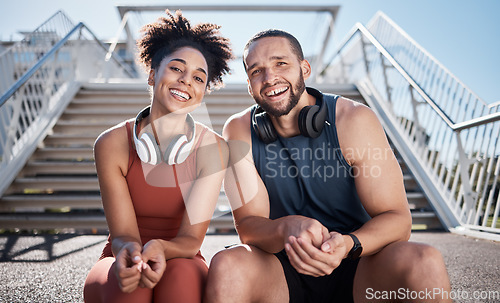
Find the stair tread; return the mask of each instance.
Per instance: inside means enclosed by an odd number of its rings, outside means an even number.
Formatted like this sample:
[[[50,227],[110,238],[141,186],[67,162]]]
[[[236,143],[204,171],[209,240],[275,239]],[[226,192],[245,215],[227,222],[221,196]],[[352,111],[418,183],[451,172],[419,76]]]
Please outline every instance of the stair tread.
[[[117,104],[136,105],[134,104],[141,105],[147,105],[144,98],[137,98],[138,96],[141,97],[144,95],[145,97],[149,97],[148,94],[133,95],[135,96],[131,97],[128,95],[123,95],[120,99],[115,96],[110,96],[109,98],[105,97],[89,97],[89,94],[86,95],[78,95],[72,100],[71,104],[83,105],[92,104],[104,104],[109,103],[114,105]],[[129,97],[123,99],[123,96],[129,96]]]
[[[411,216],[414,218],[430,218],[437,217],[435,213],[434,212],[429,210],[430,211],[413,211],[411,212]]]
[[[60,119],[57,123],[56,126],[79,126],[83,125],[88,126],[110,126],[126,121],[121,119],[109,120],[101,120],[93,121],[73,119],[71,120]]]
[[[16,178],[15,182],[23,183],[34,182],[49,182],[47,181],[56,182],[62,182],[66,183],[79,182],[88,182],[92,181],[93,182],[98,180],[96,176],[83,176],[73,177],[75,176],[70,177],[64,176],[65,177],[44,176],[41,176],[37,177],[26,177]]]
[[[94,108],[89,109],[85,108],[79,109],[66,109],[63,114],[63,115],[72,114],[82,114],[103,115],[120,115],[137,114],[137,110],[135,109],[121,108],[117,109],[117,107],[109,107],[111,108],[99,109],[92,109]]]
[[[66,160],[56,161],[45,161],[35,160],[32,160],[28,161],[28,164],[39,165],[66,165],[70,164],[79,165],[94,165],[94,161],[70,161]]]
[[[407,198],[425,198],[425,197],[424,193],[420,192],[406,192]]]
[[[14,182],[19,188],[33,186],[32,188],[52,187],[57,190],[70,188],[53,194],[11,194],[0,198],[0,207],[3,200],[6,206],[15,208],[16,201],[24,208],[42,209],[47,205],[68,205],[69,207],[95,209],[102,205],[98,187],[93,185],[98,183],[93,156],[93,147],[91,143],[99,136],[88,132],[97,132],[97,128],[101,127],[103,131],[135,116],[139,110],[150,103],[150,95],[144,82],[135,83],[105,84],[95,83],[85,84],[56,123],[53,134],[49,135],[44,147],[38,149],[39,154],[26,163],[31,174],[40,176],[29,176],[28,172],[24,177],[17,178]],[[229,116],[254,104],[254,100],[248,95],[246,84],[228,84],[224,89],[207,94],[204,99],[209,115],[199,115],[198,120],[212,126],[217,130],[225,122]],[[67,214],[39,213],[24,214],[20,213],[10,213],[5,216],[13,218],[12,223],[17,220],[43,221],[42,226],[69,224],[76,220],[78,226],[83,226],[89,222],[100,222],[99,227],[106,224],[104,214],[71,213]],[[430,208],[424,193],[418,190],[411,173],[404,173],[403,178],[410,191],[405,192],[410,204],[423,209],[412,209],[411,214],[414,219],[432,222],[437,216]],[[333,92],[357,100],[362,98],[355,86],[351,84],[339,85],[326,84],[317,86],[322,92]],[[232,222],[231,212],[224,207],[215,211],[213,220],[220,222]],[[64,158],[72,158],[71,152],[88,161],[72,161]],[[227,198],[222,191],[219,196],[219,201],[225,200],[220,205],[226,205]],[[55,146],[67,144],[75,143],[75,146]],[[52,161],[44,161],[43,158],[52,158]],[[404,166],[404,162],[398,157],[400,164]],[[85,130],[85,126],[90,126],[89,131]],[[57,140],[69,140],[66,143]],[[60,220],[53,223],[49,220]],[[80,184],[80,190],[76,190]]]
[[[79,196],[73,195],[53,195],[33,194],[28,195],[7,195],[0,198],[0,204],[3,202],[24,201],[26,202],[33,201],[41,202],[48,201],[52,201],[56,202],[61,201],[92,201],[96,202],[96,201],[100,203],[102,197],[98,194],[90,195],[83,195]]]
[[[91,146],[75,146],[77,147],[69,146],[44,146],[38,148],[38,151],[44,151],[48,152],[55,151],[65,151],[69,152],[73,151],[77,152],[78,151],[93,151],[93,147]]]
[[[48,135],[48,137],[59,138],[95,138],[97,137],[93,134],[83,133],[55,133]]]

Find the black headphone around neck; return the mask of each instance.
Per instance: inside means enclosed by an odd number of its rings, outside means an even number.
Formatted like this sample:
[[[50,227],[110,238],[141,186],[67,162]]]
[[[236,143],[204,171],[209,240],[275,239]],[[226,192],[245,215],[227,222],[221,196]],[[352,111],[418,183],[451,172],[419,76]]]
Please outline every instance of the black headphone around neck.
[[[316,99],[316,105],[306,106],[300,111],[298,119],[298,124],[301,135],[313,138],[317,138],[321,133],[325,123],[327,114],[327,108],[323,99],[323,95],[320,91],[313,88],[307,87],[306,89],[309,94],[313,95]],[[277,140],[277,133],[271,120],[266,112],[258,105],[253,112],[251,119],[252,121],[252,126],[258,137],[266,144],[272,143]]]

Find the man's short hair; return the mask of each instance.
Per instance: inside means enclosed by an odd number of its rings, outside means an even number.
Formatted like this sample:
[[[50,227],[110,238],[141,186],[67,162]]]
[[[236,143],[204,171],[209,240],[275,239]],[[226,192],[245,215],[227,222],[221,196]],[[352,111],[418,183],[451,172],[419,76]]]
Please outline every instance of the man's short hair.
[[[262,38],[269,37],[281,37],[285,38],[289,41],[292,51],[297,57],[300,61],[304,60],[303,52],[300,44],[298,40],[291,34],[285,31],[277,29],[270,29],[259,32],[249,39],[247,43],[244,48],[243,62],[245,71],[247,67],[245,61],[247,52],[251,44]]]

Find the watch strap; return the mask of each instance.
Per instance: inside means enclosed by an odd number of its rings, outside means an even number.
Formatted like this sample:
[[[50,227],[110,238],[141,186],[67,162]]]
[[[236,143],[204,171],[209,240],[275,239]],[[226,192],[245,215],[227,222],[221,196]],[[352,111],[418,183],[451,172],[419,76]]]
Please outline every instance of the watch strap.
[[[352,239],[354,243],[353,246],[349,252],[347,256],[347,258],[353,260],[359,258],[361,254],[362,250],[362,246],[358,238],[353,234],[348,234]]]

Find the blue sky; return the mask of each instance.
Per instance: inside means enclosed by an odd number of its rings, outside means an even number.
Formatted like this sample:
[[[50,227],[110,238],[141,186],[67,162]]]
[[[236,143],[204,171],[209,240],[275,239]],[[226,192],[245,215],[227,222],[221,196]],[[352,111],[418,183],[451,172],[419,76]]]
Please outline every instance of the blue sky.
[[[335,35],[331,45],[335,46],[342,41],[356,22],[367,24],[377,11],[381,10],[393,20],[414,39],[477,94],[488,103],[500,101],[500,21],[500,0],[416,0],[412,1],[402,0],[309,0],[307,4],[337,4],[341,6],[336,23]],[[31,31],[61,8],[75,23],[82,20],[100,39],[109,39],[115,35],[120,21],[115,4],[161,4],[176,3],[205,4],[208,0],[147,1],[75,0],[0,0],[0,40],[19,39],[18,31]],[[269,27],[283,28],[292,32],[296,30],[304,33],[305,38],[298,37],[305,46],[315,42],[307,39],[321,20],[299,20],[295,18],[283,18],[270,14],[264,14],[256,20],[239,19],[231,25],[231,16],[211,14],[192,16],[193,21],[198,18],[202,21],[207,21],[223,24],[222,32],[232,39],[235,52],[240,54],[244,43],[251,35],[259,30]],[[304,0],[275,1],[271,0],[255,0],[241,1],[220,0],[209,2],[215,4],[239,3],[244,4],[304,4]],[[146,17],[135,22],[149,22]]]

